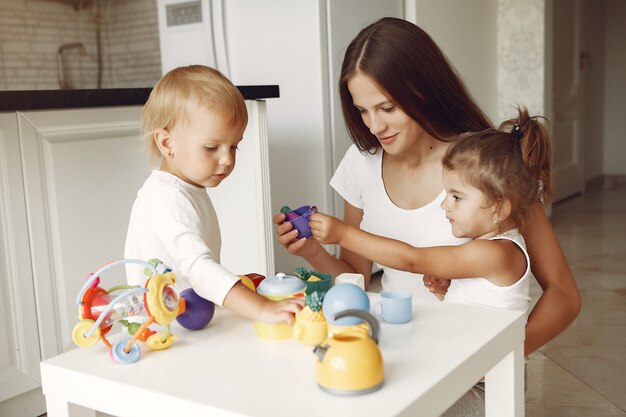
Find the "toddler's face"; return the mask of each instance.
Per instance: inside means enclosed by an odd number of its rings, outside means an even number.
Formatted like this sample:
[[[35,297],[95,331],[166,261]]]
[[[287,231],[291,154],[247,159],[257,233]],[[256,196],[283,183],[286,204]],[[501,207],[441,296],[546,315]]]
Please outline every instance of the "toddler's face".
[[[170,132],[170,144],[172,155],[164,156],[161,169],[177,176],[188,183],[200,187],[216,187],[231,173],[235,165],[237,146],[241,140],[245,127],[239,123],[233,122],[219,112],[193,104],[189,104],[187,110],[187,118],[180,121]]]
[[[451,171],[444,169],[443,174],[444,187],[446,191],[446,197],[440,206],[445,210],[446,216],[451,224],[452,228],[452,232],[455,237],[463,238],[483,239],[497,235],[497,224],[494,224],[494,211],[495,207],[488,202],[481,191],[465,182],[457,172]]]

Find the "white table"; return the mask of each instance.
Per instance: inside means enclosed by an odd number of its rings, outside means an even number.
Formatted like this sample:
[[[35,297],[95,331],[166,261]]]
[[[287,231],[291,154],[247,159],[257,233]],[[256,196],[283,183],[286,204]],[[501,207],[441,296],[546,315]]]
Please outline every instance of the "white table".
[[[412,322],[404,325],[381,324],[380,346],[385,366],[385,385],[375,393],[350,397],[335,396],[321,391],[316,384],[314,355],[311,348],[293,340],[269,341],[256,338],[251,321],[224,310],[219,310],[207,328],[194,332],[173,325],[173,332],[181,338],[168,350],[151,352],[142,344],[142,358],[133,365],[117,364],[110,359],[106,348],[101,342],[93,348],[80,348],[41,362],[42,387],[46,397],[48,417],[95,415],[73,404],[119,416],[260,416],[273,417],[340,416],[344,417],[391,416],[438,416],[485,374],[487,417],[524,416],[524,372],[523,361],[524,315],[518,312],[432,302],[414,301]],[[370,293],[370,297],[374,302],[378,295]]]

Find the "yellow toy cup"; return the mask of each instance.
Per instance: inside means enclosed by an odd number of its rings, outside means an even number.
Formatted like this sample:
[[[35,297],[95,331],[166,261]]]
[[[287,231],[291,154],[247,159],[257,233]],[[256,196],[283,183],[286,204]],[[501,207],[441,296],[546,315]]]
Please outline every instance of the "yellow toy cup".
[[[301,298],[305,296],[306,290],[306,285],[299,277],[279,273],[275,276],[271,276],[264,279],[257,288],[257,292],[270,300],[277,301],[288,298]],[[260,339],[275,340],[289,339],[292,338],[292,326],[285,323],[272,324],[268,324],[256,319],[253,323],[256,334]]]

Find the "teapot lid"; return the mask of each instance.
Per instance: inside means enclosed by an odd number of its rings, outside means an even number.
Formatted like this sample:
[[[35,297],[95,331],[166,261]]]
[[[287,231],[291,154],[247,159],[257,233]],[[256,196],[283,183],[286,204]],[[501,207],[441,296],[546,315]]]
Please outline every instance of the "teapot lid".
[[[277,273],[276,276],[271,276],[264,279],[257,288],[257,292],[263,295],[277,296],[295,293],[302,291],[306,289],[306,284],[298,277],[281,273]]]

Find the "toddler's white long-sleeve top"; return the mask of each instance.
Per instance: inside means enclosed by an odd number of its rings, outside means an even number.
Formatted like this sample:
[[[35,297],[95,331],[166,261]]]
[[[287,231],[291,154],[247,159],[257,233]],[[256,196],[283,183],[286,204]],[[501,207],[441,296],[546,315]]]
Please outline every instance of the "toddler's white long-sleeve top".
[[[139,190],[131,212],[125,247],[125,258],[146,260],[157,258],[172,269],[177,278],[176,286],[179,291],[191,287],[201,296],[221,306],[227,293],[240,278],[220,265],[221,238],[217,215],[205,188],[190,185],[172,174],[155,169]],[[144,285],[147,278],[143,272],[144,267],[136,264],[126,264],[127,282],[132,285]]]

